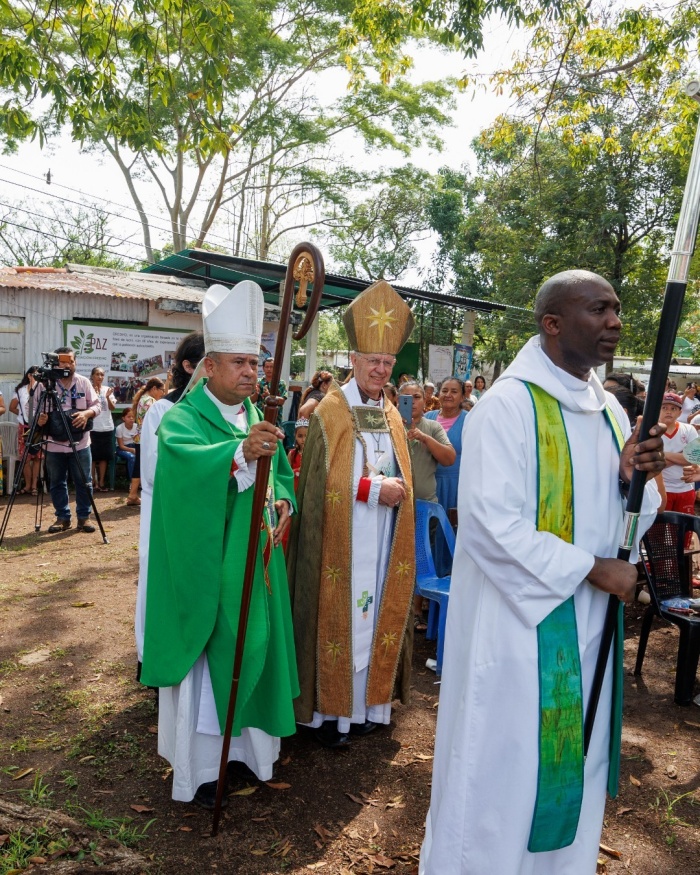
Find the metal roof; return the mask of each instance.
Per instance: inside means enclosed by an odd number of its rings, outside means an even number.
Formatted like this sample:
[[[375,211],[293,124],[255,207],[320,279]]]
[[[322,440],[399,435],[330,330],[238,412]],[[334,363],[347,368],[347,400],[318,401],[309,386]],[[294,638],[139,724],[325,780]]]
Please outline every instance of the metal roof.
[[[27,289],[84,294],[90,294],[151,300],[174,299],[201,303],[208,284],[199,279],[168,276],[148,275],[141,272],[116,270],[80,265],[69,264],[64,268],[42,268],[8,267],[0,268],[0,288]]]
[[[211,282],[201,278],[176,276],[171,274],[151,274],[138,271],[122,271],[114,269],[74,264],[69,264],[64,268],[26,267],[0,267],[0,289],[31,290],[84,294],[152,301],[162,310],[186,310],[192,312],[201,312],[201,304],[207,289]],[[280,307],[275,303],[266,303],[265,318],[272,321],[279,318]],[[298,315],[293,314],[292,322],[299,320]]]
[[[286,265],[250,259],[199,249],[185,249],[143,269],[149,275],[168,275],[181,277],[200,277],[208,281],[231,285],[244,280],[256,281],[262,288],[266,303],[278,305],[280,288],[286,273]],[[392,283],[392,287],[405,299],[435,303],[470,310],[486,312],[520,309],[489,301],[416,289]],[[321,304],[322,310],[348,304],[367,288],[369,281],[327,273]]]

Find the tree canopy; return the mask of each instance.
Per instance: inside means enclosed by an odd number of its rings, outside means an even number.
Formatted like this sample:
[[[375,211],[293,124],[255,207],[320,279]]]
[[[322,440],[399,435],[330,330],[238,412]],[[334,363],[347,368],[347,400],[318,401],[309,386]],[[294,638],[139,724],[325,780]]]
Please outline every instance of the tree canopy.
[[[400,73],[407,67],[400,59],[406,36],[383,55],[396,61],[394,78],[382,80],[379,60],[351,22],[353,5],[342,0],[195,0],[138,0],[128,3],[110,0],[37,0],[0,0],[0,89],[5,99],[0,109],[0,137],[8,149],[33,136],[43,140],[65,127],[83,147],[106,151],[119,167],[141,219],[147,258],[152,257],[151,229],[144,205],[142,182],[149,181],[159,192],[170,221],[174,249],[183,248],[189,234],[202,243],[223,204],[234,204],[252,170],[262,166],[274,170],[297,150],[321,149],[336,137],[358,135],[370,149],[393,149],[406,154],[418,141],[438,142],[437,129],[447,123],[453,82],[413,84]],[[334,71],[345,71],[353,86],[330,105],[315,95],[314,81]]]

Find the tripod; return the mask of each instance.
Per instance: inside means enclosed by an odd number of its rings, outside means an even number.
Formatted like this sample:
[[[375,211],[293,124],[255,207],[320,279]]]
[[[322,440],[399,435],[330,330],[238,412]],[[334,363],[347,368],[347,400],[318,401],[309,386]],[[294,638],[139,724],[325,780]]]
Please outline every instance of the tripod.
[[[43,383],[44,391],[41,396],[39,406],[34,416],[28,433],[26,437],[24,450],[16,471],[11,493],[0,528],[0,546],[4,539],[8,522],[31,448],[38,445],[46,448],[49,441],[48,436],[36,440],[40,427],[37,422],[42,413],[48,414],[51,410],[58,411],[67,438],[84,488],[90,499],[90,503],[104,543],[108,544],[108,540],[91,491],[88,486],[86,478],[79,460],[78,454],[66,412],[62,407],[56,391],[55,380],[51,379]],[[35,519],[35,531],[39,533],[41,526],[41,512],[43,508],[43,486],[46,476],[46,451],[44,454],[42,484],[38,492]]]

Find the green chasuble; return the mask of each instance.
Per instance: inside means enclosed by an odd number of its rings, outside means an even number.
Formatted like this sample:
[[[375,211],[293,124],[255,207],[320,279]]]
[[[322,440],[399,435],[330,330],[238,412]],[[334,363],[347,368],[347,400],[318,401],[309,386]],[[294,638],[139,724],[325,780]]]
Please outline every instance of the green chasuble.
[[[158,456],[154,487],[150,538],[145,635],[141,682],[154,687],[179,685],[202,653],[206,653],[222,733],[229,699],[254,487],[239,492],[231,470],[236,450],[247,434],[226,421],[200,384],[164,416],[158,432]],[[269,566],[269,590],[265,580],[262,555],[269,535],[262,530],[232,735],[240,735],[241,727],[256,727],[276,737],[296,732],[292,700],[299,694],[288,588],[282,547],[273,548]],[[292,471],[280,443],[272,464],[271,480],[275,500],[286,499],[295,507]],[[244,400],[250,426],[262,419],[248,399]]]

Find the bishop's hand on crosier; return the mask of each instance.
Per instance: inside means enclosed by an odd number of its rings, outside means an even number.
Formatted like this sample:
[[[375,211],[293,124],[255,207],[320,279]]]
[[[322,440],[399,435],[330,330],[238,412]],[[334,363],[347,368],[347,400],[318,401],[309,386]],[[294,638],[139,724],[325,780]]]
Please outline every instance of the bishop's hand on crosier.
[[[252,426],[247,438],[243,441],[243,452],[246,462],[253,461],[264,456],[274,456],[277,451],[277,441],[284,439],[284,432],[272,424],[265,421],[256,423]]]

